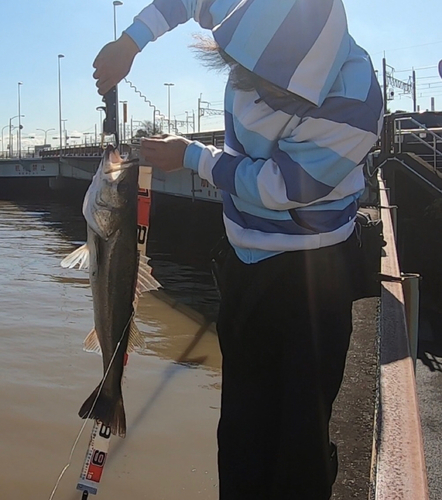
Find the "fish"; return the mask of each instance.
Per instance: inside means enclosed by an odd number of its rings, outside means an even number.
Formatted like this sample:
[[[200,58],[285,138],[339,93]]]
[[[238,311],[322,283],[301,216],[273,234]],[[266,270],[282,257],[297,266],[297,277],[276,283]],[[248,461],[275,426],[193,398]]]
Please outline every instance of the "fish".
[[[111,429],[112,434],[122,437],[126,436],[126,419],[122,391],[122,379],[126,353],[146,346],[145,342],[134,321],[138,301],[142,292],[158,289],[160,285],[151,274],[152,269],[148,264],[148,258],[140,254],[137,248],[137,211],[139,164],[136,158],[123,158],[115,147],[109,143],[104,152],[100,164],[85,195],[82,211],[87,224],[87,243],[68,255],[61,263],[62,267],[71,268],[89,269],[89,279],[92,292],[94,319],[95,325],[84,341],[84,346],[87,351],[101,352],[103,365],[103,377],[100,383],[82,405],[79,411],[79,417],[98,420]]]

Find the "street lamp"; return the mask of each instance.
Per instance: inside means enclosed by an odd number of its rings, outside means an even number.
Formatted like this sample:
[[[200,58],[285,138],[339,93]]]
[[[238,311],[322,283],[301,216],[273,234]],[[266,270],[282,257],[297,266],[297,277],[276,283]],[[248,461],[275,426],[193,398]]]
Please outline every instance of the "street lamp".
[[[61,120],[63,125],[62,124],[63,134],[65,139],[64,144],[65,147],[67,147],[68,135],[67,136],[66,122],[69,120],[65,119],[63,119]]]
[[[13,140],[12,135],[12,120],[20,116],[17,115],[9,119],[9,157],[12,157],[12,152],[11,152]],[[21,115],[21,117],[24,117],[24,115]]]
[[[116,6],[120,6],[124,3],[118,0],[114,0],[113,3],[113,9],[114,31],[114,40],[118,39],[117,38],[117,25]],[[118,85],[119,84],[115,85],[115,98],[116,108],[115,125],[117,132],[118,130],[119,125],[118,92]]]
[[[47,134],[49,131],[53,131],[54,130],[55,132],[55,128],[52,128],[48,129],[36,129],[36,130],[44,132],[45,136],[44,143],[45,146],[47,143]]]
[[[21,116],[20,105],[20,90],[22,83],[23,82],[18,82],[17,87],[18,85],[18,115],[19,121],[18,140],[18,146],[17,144],[18,150],[18,157],[21,158],[21,129],[22,129],[20,117]]]
[[[113,3],[114,21],[114,40],[116,40],[117,36],[117,26],[116,11],[116,7],[119,6],[123,5],[123,2],[116,0],[114,0]]]
[[[9,125],[7,125],[3,127],[2,130],[1,135],[2,133],[2,158],[4,158],[4,141],[3,132],[7,127],[8,129]]]
[[[98,106],[100,107],[96,107],[96,110],[99,111],[100,115],[100,120],[101,128],[100,126],[101,133],[101,139],[103,136],[104,131],[103,128],[103,124],[104,126],[102,114],[105,109],[103,106]]]
[[[58,79],[59,101],[59,124],[60,146],[60,158],[62,155],[62,117],[61,119],[62,113],[62,104],[61,83],[61,77],[60,64],[60,60],[65,57],[64,56],[63,54],[58,54]]]
[[[175,85],[172,83],[164,83],[164,85],[168,87],[168,131],[170,135],[170,87]]]

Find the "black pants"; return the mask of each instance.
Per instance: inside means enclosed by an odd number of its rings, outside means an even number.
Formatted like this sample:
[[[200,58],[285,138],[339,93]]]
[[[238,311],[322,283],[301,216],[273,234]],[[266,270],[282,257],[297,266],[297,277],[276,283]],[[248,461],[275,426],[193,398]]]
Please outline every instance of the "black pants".
[[[317,250],[285,253],[252,265],[243,264],[231,250],[221,270],[221,306],[217,325],[223,359],[221,416],[218,428],[220,500],[329,500],[337,469],[336,453],[332,458],[328,427],[333,403],[341,384],[352,327],[351,307],[352,303],[347,266],[354,243],[353,235],[346,243]]]

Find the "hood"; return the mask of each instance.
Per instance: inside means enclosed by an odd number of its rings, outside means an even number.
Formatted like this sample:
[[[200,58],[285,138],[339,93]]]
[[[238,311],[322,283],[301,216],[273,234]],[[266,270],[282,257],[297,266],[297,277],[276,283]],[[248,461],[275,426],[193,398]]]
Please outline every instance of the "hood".
[[[329,92],[347,58],[350,51],[350,37],[348,33],[346,16],[342,0],[242,0],[234,10],[217,26],[213,29],[213,36],[221,48],[231,57],[250,71],[278,86],[304,98],[319,107]]]

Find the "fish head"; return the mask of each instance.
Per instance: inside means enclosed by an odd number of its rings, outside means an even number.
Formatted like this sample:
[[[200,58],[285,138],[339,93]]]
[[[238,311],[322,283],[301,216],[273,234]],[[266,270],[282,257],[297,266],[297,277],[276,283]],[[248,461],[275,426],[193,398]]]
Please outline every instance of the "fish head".
[[[126,209],[137,205],[138,181],[138,159],[129,157],[122,157],[117,149],[113,145],[108,145],[104,153],[96,173],[86,194],[83,205],[83,214],[90,228],[103,239],[107,240],[120,226]]]

